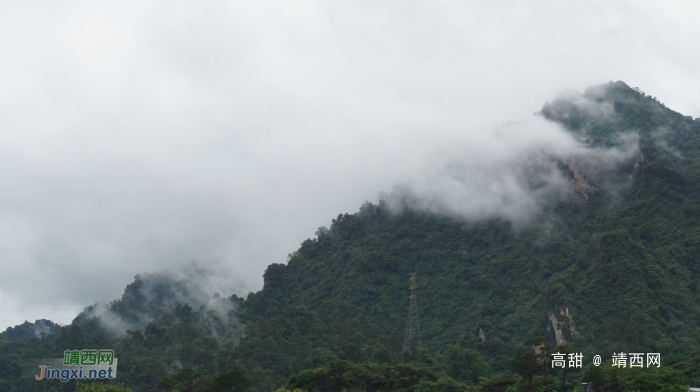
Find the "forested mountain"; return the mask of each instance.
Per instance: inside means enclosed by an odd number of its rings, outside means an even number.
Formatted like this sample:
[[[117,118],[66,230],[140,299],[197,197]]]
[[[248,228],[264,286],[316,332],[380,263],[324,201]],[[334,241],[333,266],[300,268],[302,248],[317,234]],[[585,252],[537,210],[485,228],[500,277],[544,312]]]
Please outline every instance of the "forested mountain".
[[[671,111],[653,99],[619,82],[593,88],[575,99],[565,97],[544,105],[541,114],[588,138],[591,144],[614,144],[621,132],[640,134],[641,153],[619,169],[621,173],[598,173],[600,186],[587,198],[580,193],[562,195],[528,227],[513,231],[508,221],[492,220],[472,223],[405,210],[395,215],[383,203],[363,205],[359,213],[339,215],[328,230],[320,229],[317,238],[305,241],[287,264],[272,264],[265,273],[265,288],[249,297],[246,305],[261,315],[267,307],[257,302],[281,307],[301,304],[314,309],[329,299],[344,302],[357,312],[362,321],[391,334],[401,330],[407,304],[408,272],[417,272],[424,343],[438,352],[445,344],[461,339],[477,342],[480,329],[487,337],[480,345],[491,355],[501,354],[532,335],[545,335],[555,342],[555,329],[549,314],[557,314],[565,340],[575,341],[578,346],[601,354],[625,349],[670,352],[683,352],[699,344],[700,298],[697,288],[699,229],[696,222],[700,211],[700,167],[698,163],[700,122]],[[613,190],[606,189],[606,178],[631,178],[626,186]],[[608,104],[614,109],[608,116],[591,113]],[[391,348],[398,350],[397,340]]]
[[[505,218],[470,220],[413,209],[397,192],[375,203],[365,203],[356,214],[341,214],[292,253],[286,264],[271,264],[264,273],[264,289],[245,298],[210,298],[166,274],[139,276],[107,310],[88,309],[54,335],[32,336],[19,326],[0,335],[0,390],[73,390],[74,385],[18,378],[19,362],[25,357],[61,357],[63,350],[88,347],[114,347],[119,357],[119,380],[136,391],[158,391],[158,381],[189,365],[199,370],[201,385],[232,368],[243,370],[255,390],[272,391],[282,387],[327,390],[363,383],[365,390],[467,390],[480,383],[483,390],[534,390],[545,385],[531,342],[539,335],[553,347],[565,344],[568,351],[584,353],[584,366],[597,354],[609,359],[614,352],[661,353],[663,367],[645,374],[598,368],[550,375],[547,386],[570,391],[583,379],[607,384],[610,390],[657,390],[662,383],[681,391],[683,385],[699,383],[700,338],[700,293],[698,289],[700,230],[700,121],[672,111],[654,98],[619,81],[587,89],[584,94],[568,93],[545,105],[537,115],[560,124],[587,146],[603,149],[616,148],[632,140],[638,146],[628,159],[604,167],[590,161],[552,157],[547,167],[560,173],[572,185],[549,195],[541,210],[526,224],[515,225]],[[423,351],[413,355],[401,352],[408,303],[409,273],[416,273]],[[367,387],[379,377],[386,386]],[[641,387],[640,376],[649,382]]]

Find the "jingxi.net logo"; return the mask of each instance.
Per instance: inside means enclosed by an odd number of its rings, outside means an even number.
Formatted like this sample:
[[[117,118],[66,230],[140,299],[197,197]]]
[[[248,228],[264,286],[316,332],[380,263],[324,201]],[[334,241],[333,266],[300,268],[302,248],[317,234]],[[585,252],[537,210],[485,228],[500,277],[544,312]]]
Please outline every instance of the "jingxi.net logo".
[[[36,380],[50,379],[54,379],[66,382],[72,379],[112,379],[116,377],[117,373],[117,359],[114,355],[114,350],[99,349],[86,349],[82,350],[66,350],[64,353],[64,358],[49,358],[31,359],[25,368],[25,373],[30,372]],[[39,369],[37,375],[37,366]]]

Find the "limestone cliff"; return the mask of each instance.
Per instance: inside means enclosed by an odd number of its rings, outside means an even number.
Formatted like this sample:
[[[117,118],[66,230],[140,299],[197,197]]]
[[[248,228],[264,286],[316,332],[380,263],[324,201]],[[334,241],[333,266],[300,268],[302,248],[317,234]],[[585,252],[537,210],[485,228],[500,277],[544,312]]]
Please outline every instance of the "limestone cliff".
[[[557,342],[557,345],[572,343],[577,335],[573,318],[570,316],[568,307],[564,306],[554,305],[552,309],[549,310],[548,317],[552,324]]]

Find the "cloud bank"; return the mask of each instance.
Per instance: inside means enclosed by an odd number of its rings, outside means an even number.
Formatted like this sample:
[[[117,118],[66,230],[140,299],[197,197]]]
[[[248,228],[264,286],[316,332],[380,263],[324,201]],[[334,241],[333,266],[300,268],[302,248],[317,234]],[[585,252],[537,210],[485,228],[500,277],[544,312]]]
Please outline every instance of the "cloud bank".
[[[558,125],[538,115],[527,120],[498,127],[489,132],[483,132],[468,142],[456,142],[434,154],[432,160],[418,166],[411,177],[389,194],[386,201],[394,211],[407,208],[471,220],[498,218],[509,220],[517,225],[525,224],[543,209],[545,204],[558,195],[579,193],[584,197],[589,197],[592,190],[577,189],[577,180],[570,175],[573,170],[586,181],[591,181],[590,187],[604,183],[608,192],[624,185],[620,183],[611,184],[606,181],[608,177],[619,171],[621,165],[639,157],[639,136],[633,133],[619,134],[619,146],[614,148],[592,147]],[[595,108],[601,115],[605,115],[605,108]]]

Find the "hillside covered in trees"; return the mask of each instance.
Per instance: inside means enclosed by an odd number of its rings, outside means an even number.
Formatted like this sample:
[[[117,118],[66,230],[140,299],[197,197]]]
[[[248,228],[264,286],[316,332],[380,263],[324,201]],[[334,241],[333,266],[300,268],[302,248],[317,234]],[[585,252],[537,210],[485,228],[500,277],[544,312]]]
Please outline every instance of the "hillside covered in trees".
[[[23,358],[62,357],[63,350],[113,346],[120,363],[118,381],[135,391],[153,391],[181,386],[175,376],[187,369],[195,389],[210,390],[217,376],[236,369],[256,391],[275,391],[280,388],[327,391],[339,389],[429,391],[494,390],[572,390],[586,380],[613,390],[685,390],[700,383],[700,294],[698,286],[700,234],[700,121],[672,111],[654,98],[619,81],[588,88],[584,94],[568,93],[543,106],[537,116],[559,124],[590,148],[611,149],[634,143],[634,153],[612,165],[553,156],[536,170],[557,171],[570,185],[545,195],[540,210],[522,225],[503,218],[469,220],[413,208],[410,195],[398,189],[374,203],[365,202],[357,213],[340,215],[290,255],[288,262],[271,264],[265,272],[263,289],[244,298],[204,295],[168,273],[138,276],[119,299],[105,308],[90,307],[67,326],[59,327],[46,320],[21,325],[0,333],[0,391],[75,390],[75,384],[21,378],[20,369]],[[401,352],[408,300],[409,273],[416,273],[423,350],[413,353]],[[661,353],[661,369],[615,369],[590,365],[593,354],[607,359],[617,352]],[[537,356],[548,350],[583,353],[584,368],[545,374],[548,359]],[[544,349],[533,350],[535,341]]]

